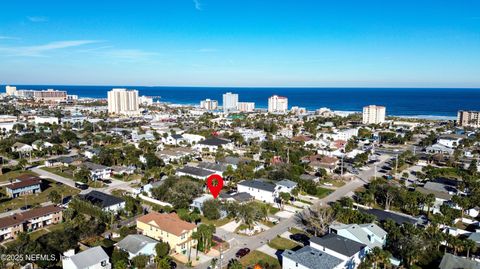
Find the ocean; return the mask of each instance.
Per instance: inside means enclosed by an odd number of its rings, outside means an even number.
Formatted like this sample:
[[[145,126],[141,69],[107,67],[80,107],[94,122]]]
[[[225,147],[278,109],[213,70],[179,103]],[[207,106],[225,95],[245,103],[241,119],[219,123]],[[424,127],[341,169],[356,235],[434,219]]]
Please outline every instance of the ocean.
[[[336,111],[361,111],[363,106],[373,104],[386,106],[388,116],[398,116],[439,119],[455,119],[458,110],[480,110],[480,89],[462,88],[457,89],[453,88],[252,88],[224,87],[168,87],[124,86],[83,86],[61,85],[17,85],[17,89],[45,89],[52,88],[58,90],[66,90],[70,94],[75,94],[81,97],[106,98],[107,92],[114,87],[122,87],[138,90],[140,95],[153,96],[161,96],[160,101],[178,104],[189,104],[198,105],[201,100],[208,98],[218,100],[220,106],[222,102],[222,93],[231,92],[239,94],[239,101],[254,102],[257,108],[268,108],[268,97],[275,94],[287,97],[289,107],[295,106],[304,107],[308,110],[315,110],[322,107],[327,107]]]

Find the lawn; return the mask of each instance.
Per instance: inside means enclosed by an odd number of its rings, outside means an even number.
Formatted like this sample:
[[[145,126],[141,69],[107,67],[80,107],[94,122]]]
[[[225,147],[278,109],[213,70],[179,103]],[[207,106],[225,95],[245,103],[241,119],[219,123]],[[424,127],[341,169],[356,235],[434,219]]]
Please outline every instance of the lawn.
[[[341,187],[345,185],[345,182],[341,180],[320,180],[320,184],[322,184],[329,183],[333,185],[333,187],[337,187],[337,188]]]
[[[201,221],[201,223],[211,225],[209,224],[213,224],[215,227],[219,227],[224,225],[230,222],[231,220],[230,218],[226,217],[222,219],[216,220],[210,220],[202,216]]]
[[[283,250],[292,249],[300,245],[291,240],[280,237],[275,237],[277,238],[272,239],[268,244],[270,247],[279,250]]]
[[[37,174],[31,171],[15,170],[17,171],[11,171],[6,173],[2,175],[0,175],[0,182],[7,182],[11,179],[14,179],[19,176],[24,174],[33,175],[37,175]]]
[[[315,196],[319,198],[320,199],[321,199],[327,196],[331,193],[332,193],[332,190],[320,187],[317,187]]]
[[[0,203],[0,212],[4,212],[6,208],[17,209],[23,206],[28,205],[34,206],[49,201],[48,197],[49,193],[55,190],[59,193],[62,197],[73,196],[79,193],[80,191],[74,188],[70,187],[66,185],[58,185],[51,181],[43,179],[44,186],[46,186],[41,193],[22,196],[17,198],[11,199],[5,197],[6,200]],[[5,188],[2,188],[0,192],[5,196]]]
[[[240,261],[245,269],[245,267],[253,267],[258,264],[263,264],[268,263],[270,269],[280,269],[281,267],[280,263],[279,263],[278,259],[272,257],[262,252],[255,250],[254,250],[247,255],[240,259]]]
[[[65,167],[64,169],[63,167],[63,171],[58,167],[42,167],[41,169],[46,171],[57,175],[63,177],[71,179],[74,179],[73,174],[73,172],[69,169]]]
[[[290,233],[295,234],[304,234],[308,236],[310,235],[305,231],[294,227],[291,227],[289,230]]]

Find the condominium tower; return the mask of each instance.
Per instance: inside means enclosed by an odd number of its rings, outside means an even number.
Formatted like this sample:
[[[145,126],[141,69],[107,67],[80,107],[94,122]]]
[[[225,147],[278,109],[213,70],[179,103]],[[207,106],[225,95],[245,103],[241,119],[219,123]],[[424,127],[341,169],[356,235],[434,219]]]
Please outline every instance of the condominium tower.
[[[385,122],[386,109],[384,106],[370,105],[368,106],[363,107],[363,124],[379,124]]]
[[[480,127],[480,111],[467,111],[459,110],[457,116],[457,125],[460,126],[477,127],[475,128]]]
[[[121,88],[115,88],[108,92],[108,112],[111,114],[135,115],[139,114],[139,99],[137,90],[129,90]]]
[[[238,94],[234,94],[230,92],[226,92],[228,93],[223,94],[223,101],[222,105],[223,107],[223,111],[226,112],[236,111],[238,106]]]
[[[275,113],[284,113],[288,111],[288,98],[280,96],[274,95],[268,99],[268,112]]]

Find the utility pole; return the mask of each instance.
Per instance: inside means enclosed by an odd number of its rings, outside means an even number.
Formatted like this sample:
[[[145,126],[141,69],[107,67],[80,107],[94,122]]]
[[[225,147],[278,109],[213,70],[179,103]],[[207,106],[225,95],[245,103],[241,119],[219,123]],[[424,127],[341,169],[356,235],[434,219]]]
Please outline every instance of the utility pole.
[[[395,177],[398,171],[398,155],[397,153],[396,158],[395,173]]]
[[[342,153],[341,164],[341,175],[343,178],[344,170],[344,156]]]

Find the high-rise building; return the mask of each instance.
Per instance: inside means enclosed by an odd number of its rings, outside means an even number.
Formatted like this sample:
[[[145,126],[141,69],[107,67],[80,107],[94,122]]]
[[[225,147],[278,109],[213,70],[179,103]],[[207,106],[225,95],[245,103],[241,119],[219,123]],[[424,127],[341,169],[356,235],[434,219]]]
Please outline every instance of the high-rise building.
[[[241,112],[253,112],[255,109],[255,103],[253,102],[238,102],[238,110]]]
[[[268,112],[275,113],[284,113],[288,111],[288,99],[289,98],[280,96],[274,95],[268,99]]]
[[[135,115],[139,114],[140,110],[139,109],[139,99],[137,90],[129,90],[122,88],[115,88],[108,92],[108,112],[112,114]]]
[[[17,91],[16,87],[14,86],[8,86],[7,84],[6,89],[6,95],[9,96],[15,96]]]
[[[205,99],[200,102],[200,106],[203,110],[204,109],[211,111],[209,110],[214,110],[218,109],[218,102],[217,100]]]
[[[467,111],[459,110],[457,116],[457,125],[460,126],[477,127],[475,128],[480,127],[480,111]]]
[[[370,105],[368,106],[363,107],[363,124],[379,124],[385,122],[386,110],[385,106]]]
[[[223,107],[223,111],[226,112],[236,111],[238,106],[238,94],[230,93],[232,92],[228,92],[224,94],[223,95],[223,101],[222,105]]]

